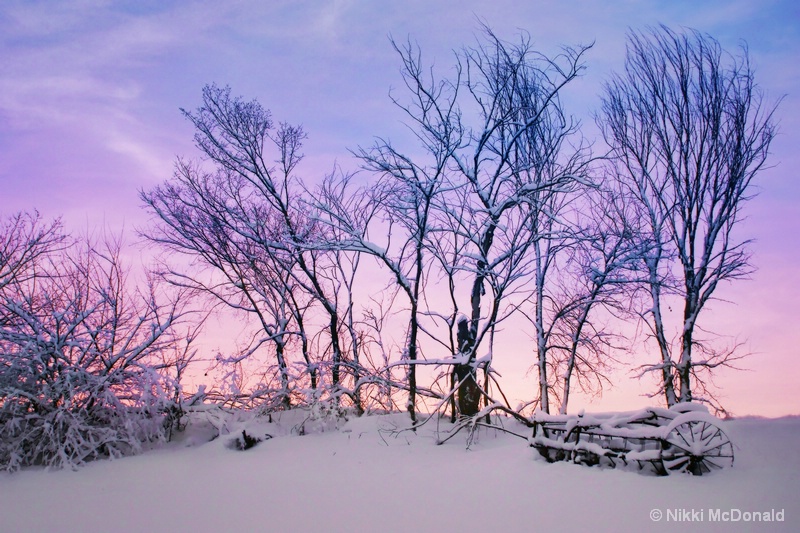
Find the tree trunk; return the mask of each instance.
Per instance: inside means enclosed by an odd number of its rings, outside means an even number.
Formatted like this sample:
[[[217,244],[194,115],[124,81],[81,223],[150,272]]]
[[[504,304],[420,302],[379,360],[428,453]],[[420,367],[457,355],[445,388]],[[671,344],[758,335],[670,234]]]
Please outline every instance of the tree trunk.
[[[697,299],[695,295],[690,293],[686,298],[684,310],[684,323],[681,341],[681,356],[678,367],[678,371],[680,379],[680,402],[692,402],[691,380],[693,335],[694,328],[697,318]]]
[[[549,413],[549,395],[547,365],[547,339],[545,338],[544,321],[544,297],[545,267],[543,264],[543,254],[538,240],[534,245],[535,256],[536,260],[536,291],[535,314],[535,324],[537,339],[537,365],[539,377],[539,381],[540,407],[543,412]]]
[[[285,355],[285,343],[281,335],[276,341],[276,356],[278,364],[281,384],[281,404],[284,409],[289,409],[291,406],[291,400],[289,394],[289,378],[287,365]]]
[[[664,322],[661,310],[660,299],[660,284],[657,274],[657,259],[645,261],[649,272],[649,280],[652,303],[653,330],[660,352],[662,363],[661,369],[663,390],[667,407],[671,407],[677,403],[677,399],[674,384],[673,363],[671,358],[669,345],[666,339],[664,328]]]
[[[476,371],[472,364],[474,360],[474,336],[468,320],[464,317],[458,323],[458,329],[457,338],[460,355],[468,355],[467,363],[454,365],[454,373],[458,382],[457,401],[459,413],[462,417],[476,416],[480,411],[479,405],[481,394],[476,379]]]
[[[418,330],[416,302],[413,302],[411,312],[411,319],[409,335],[408,354],[410,364],[408,368],[408,378],[409,392],[407,404],[407,410],[410,416],[412,423],[416,422],[415,406],[416,396],[416,366],[414,363],[417,358],[416,348]]]
[[[479,405],[481,396],[480,389],[476,380],[475,370],[471,365],[455,365],[455,373],[459,383],[458,396],[457,400],[460,416],[465,417],[469,417],[477,415],[480,411]]]

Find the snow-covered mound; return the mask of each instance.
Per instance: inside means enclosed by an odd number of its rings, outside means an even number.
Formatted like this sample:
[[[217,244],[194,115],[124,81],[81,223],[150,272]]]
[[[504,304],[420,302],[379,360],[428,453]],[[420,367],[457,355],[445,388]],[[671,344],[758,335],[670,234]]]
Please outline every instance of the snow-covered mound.
[[[267,418],[227,420],[227,427],[214,427],[215,420],[194,424],[182,438],[166,447],[134,457],[95,462],[76,472],[32,470],[0,475],[0,530],[11,532],[102,532],[399,531],[513,532],[518,531],[800,531],[800,418],[768,419],[751,418],[724,422],[724,429],[737,447],[734,467],[702,477],[686,476],[662,477],[639,475],[626,471],[545,462],[525,441],[504,432],[481,429],[469,449],[465,447],[466,436],[458,435],[440,446],[435,445],[450,425],[433,420],[415,432],[407,431],[408,419],[400,414],[364,417],[322,424],[300,412]],[[243,434],[262,440],[247,451],[237,451],[232,443]],[[507,428],[522,433],[528,430],[509,421]],[[224,435],[202,444],[219,429]]]

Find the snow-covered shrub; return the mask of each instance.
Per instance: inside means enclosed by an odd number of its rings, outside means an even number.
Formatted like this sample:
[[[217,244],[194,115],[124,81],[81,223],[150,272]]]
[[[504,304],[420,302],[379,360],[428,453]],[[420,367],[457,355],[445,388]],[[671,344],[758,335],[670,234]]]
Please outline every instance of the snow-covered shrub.
[[[3,404],[0,411],[0,469],[14,470],[31,465],[43,465],[56,468],[74,468],[89,460],[101,457],[117,457],[139,451],[144,443],[165,439],[169,428],[168,405],[163,395],[155,396],[123,394],[104,377],[87,375],[78,369],[65,369],[47,391],[48,397],[41,396],[43,390],[39,390],[40,397],[35,401],[29,401],[31,395],[18,390],[16,395],[3,383]],[[124,389],[141,389],[143,385],[135,376],[128,376]],[[71,384],[84,381],[83,386],[71,389],[70,398],[62,394]]]
[[[132,290],[119,261],[120,249],[118,241],[99,246],[89,241],[66,248],[51,245],[40,253],[28,253],[37,260],[25,262],[10,254],[0,255],[0,275],[11,272],[0,286],[0,470],[14,470],[31,465],[74,468],[97,457],[114,457],[138,451],[145,443],[166,438],[175,420],[174,382],[165,375],[164,353],[174,351],[176,340],[172,332],[182,313],[176,301],[165,304],[159,302],[152,282],[145,293]],[[0,234],[0,243],[15,240]]]
[[[324,389],[310,389],[306,391],[306,401],[296,409],[306,412],[304,419],[295,426],[293,431],[301,436],[310,433],[319,433],[334,430],[348,421],[348,415],[352,414],[351,410],[342,405],[339,395],[324,395]]]

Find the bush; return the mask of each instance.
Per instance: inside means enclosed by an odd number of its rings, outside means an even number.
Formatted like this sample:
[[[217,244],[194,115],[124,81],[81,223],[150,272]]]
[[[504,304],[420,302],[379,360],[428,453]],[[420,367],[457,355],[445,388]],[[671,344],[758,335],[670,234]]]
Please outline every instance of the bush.
[[[0,226],[0,264],[0,470],[14,470],[31,465],[73,468],[98,457],[115,457],[138,451],[145,443],[167,438],[180,414],[178,393],[181,389],[167,374],[179,348],[174,329],[183,315],[178,298],[163,304],[163,294],[151,281],[144,292],[133,289],[119,261],[120,247],[119,241],[66,243],[65,237],[41,235],[59,230],[57,225],[37,229],[37,217],[18,217]]]

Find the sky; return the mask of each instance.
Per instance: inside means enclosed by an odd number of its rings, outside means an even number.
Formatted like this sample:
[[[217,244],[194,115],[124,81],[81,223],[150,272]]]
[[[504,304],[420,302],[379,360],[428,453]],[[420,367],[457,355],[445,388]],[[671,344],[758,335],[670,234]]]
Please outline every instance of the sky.
[[[309,182],[337,165],[350,170],[358,166],[348,150],[371,145],[375,137],[401,138],[406,134],[388,94],[400,87],[399,61],[388,39],[418,42],[425,61],[445,75],[452,64],[453,49],[473,43],[481,20],[503,38],[512,39],[520,30],[528,32],[539,50],[555,54],[562,45],[595,44],[586,57],[587,73],[570,87],[566,97],[569,112],[582,120],[591,139],[602,81],[623,66],[626,33],[662,23],[674,28],[689,27],[711,34],[729,51],[747,43],[756,78],[770,102],[782,100],[778,111],[779,133],[773,144],[769,168],[758,177],[758,196],[746,205],[740,236],[753,239],[753,279],[722,287],[708,314],[709,326],[751,352],[739,371],[722,370],[715,381],[723,402],[733,413],[775,416],[800,413],[800,325],[800,267],[800,183],[794,170],[800,167],[800,7],[791,0],[737,1],[441,1],[373,2],[363,1],[46,1],[4,0],[0,5],[0,217],[21,210],[37,210],[46,218],[62,216],[67,227],[75,230],[102,225],[131,233],[148,222],[137,194],[170,178],[176,156],[195,157],[192,127],[179,110],[197,108],[204,84],[230,85],[234,94],[259,100],[279,120],[302,125],[308,134],[302,173]],[[617,388],[586,404],[592,409],[619,410],[654,403],[641,395],[650,387],[621,370]],[[506,371],[524,374],[531,361]]]

